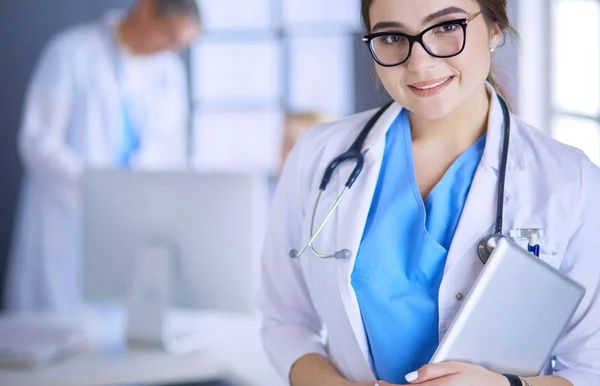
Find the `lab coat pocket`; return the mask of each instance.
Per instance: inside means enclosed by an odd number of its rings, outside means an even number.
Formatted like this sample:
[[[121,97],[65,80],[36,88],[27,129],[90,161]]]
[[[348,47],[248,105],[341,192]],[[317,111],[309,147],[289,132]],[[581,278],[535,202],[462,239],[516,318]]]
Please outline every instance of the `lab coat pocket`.
[[[561,264],[562,258],[563,257],[559,254],[554,252],[552,253],[540,253],[540,259],[551,266],[556,269],[559,269]]]
[[[560,249],[557,243],[552,239],[546,239],[540,241],[540,259],[550,265],[556,269],[559,269],[562,261],[562,255],[558,252]]]
[[[539,258],[543,261],[558,270],[562,261],[562,255],[558,252],[560,249],[558,243],[551,239],[545,239],[540,240],[540,253]],[[527,250],[527,240],[513,240],[524,249]]]

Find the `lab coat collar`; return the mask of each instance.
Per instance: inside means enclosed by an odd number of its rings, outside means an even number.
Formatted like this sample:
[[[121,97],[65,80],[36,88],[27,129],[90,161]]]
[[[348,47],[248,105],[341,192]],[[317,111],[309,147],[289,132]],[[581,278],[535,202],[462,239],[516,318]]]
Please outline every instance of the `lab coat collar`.
[[[363,151],[367,151],[367,154],[375,145],[380,145],[385,142],[385,135],[403,108],[398,103],[394,102],[382,115],[372,129],[367,137],[363,146]],[[374,153],[372,150],[370,156]],[[376,113],[373,110],[373,115]]]
[[[144,59],[144,55],[136,55],[129,50],[120,39],[118,29],[119,25],[127,15],[124,12],[116,10],[112,10],[105,13],[105,14],[100,21],[100,25],[112,51],[112,55],[115,61],[126,59],[127,60],[131,60],[135,58]]]
[[[500,169],[500,164],[504,135],[504,118],[501,105],[498,98],[498,94],[488,82],[486,85],[490,98],[490,109],[488,117],[488,126],[486,140],[486,144],[482,158],[481,165],[487,168],[491,168],[497,171]],[[509,141],[509,150],[507,162],[507,170],[521,170],[526,168],[526,160],[523,154],[521,145],[521,141],[517,140],[518,134],[518,125],[514,116],[510,114],[511,131]]]
[[[116,38],[116,31],[118,24],[125,18],[125,13],[121,11],[116,10],[112,10],[107,12],[101,17],[100,21],[100,25],[104,28],[106,33],[112,38]]]

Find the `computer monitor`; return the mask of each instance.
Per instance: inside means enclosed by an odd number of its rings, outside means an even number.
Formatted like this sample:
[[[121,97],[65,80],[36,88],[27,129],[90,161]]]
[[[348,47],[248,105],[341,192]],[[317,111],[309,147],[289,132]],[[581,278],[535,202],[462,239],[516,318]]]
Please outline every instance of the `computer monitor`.
[[[85,301],[125,303],[137,286],[150,282],[154,286],[153,291],[161,291],[160,284],[169,285],[169,303],[175,307],[244,312],[252,310],[252,297],[258,281],[258,258],[264,235],[268,205],[267,178],[245,174],[221,173],[203,174],[191,172],[91,171],[84,176],[83,189],[83,290]],[[166,260],[159,257],[166,252],[169,256]],[[167,270],[168,277],[159,277]],[[157,295],[142,294],[147,297]]]

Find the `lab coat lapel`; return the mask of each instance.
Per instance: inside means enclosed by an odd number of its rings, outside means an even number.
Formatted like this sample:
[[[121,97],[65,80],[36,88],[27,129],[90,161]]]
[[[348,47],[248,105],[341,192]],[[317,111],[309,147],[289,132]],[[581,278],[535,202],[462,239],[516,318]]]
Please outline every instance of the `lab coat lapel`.
[[[447,272],[462,258],[466,256],[468,251],[475,247],[483,236],[492,233],[496,214],[497,190],[497,175],[493,170],[480,166],[476,172],[458,225],[448,254],[445,272]],[[506,204],[508,196],[505,196],[505,204]]]
[[[495,92],[492,95],[485,149],[479,166],[476,172],[458,225],[449,251],[445,269],[445,273],[452,269],[460,259],[473,255],[468,253],[476,247],[483,237],[493,233],[497,213],[498,181],[504,133],[504,117]],[[519,140],[519,128],[518,123],[511,114],[511,128],[504,195],[504,215],[508,212],[513,199],[511,191],[516,188],[511,182],[516,180],[516,174],[525,171],[525,164]],[[508,230],[503,228],[503,234],[508,234]]]
[[[353,372],[353,378],[362,381],[374,381],[369,352],[368,343],[356,295],[351,284],[351,275],[367,218],[378,175],[376,166],[371,162],[366,161],[362,174],[341,202],[336,221],[337,225],[337,250],[348,249],[351,253],[351,259],[337,262],[337,279],[342,300],[351,331],[348,331],[356,337],[357,348],[356,353],[348,354],[352,359],[351,363],[353,368],[348,370]],[[354,164],[345,164],[340,170],[336,180],[339,188],[338,195],[343,191],[347,177],[352,171]]]
[[[363,152],[365,156],[365,164],[362,172],[352,188],[348,191],[336,214],[337,236],[336,250],[347,249],[351,252],[351,259],[339,261],[337,272],[340,293],[351,329],[356,339],[357,347],[356,354],[347,354],[351,361],[350,370],[354,379],[362,381],[375,381],[370,357],[368,343],[356,295],[351,285],[351,276],[377,183],[385,146],[385,134],[401,110],[399,105],[393,104],[382,116],[371,131],[363,147]],[[348,177],[356,164],[352,162],[347,162],[339,167],[336,178],[338,195],[343,192]]]

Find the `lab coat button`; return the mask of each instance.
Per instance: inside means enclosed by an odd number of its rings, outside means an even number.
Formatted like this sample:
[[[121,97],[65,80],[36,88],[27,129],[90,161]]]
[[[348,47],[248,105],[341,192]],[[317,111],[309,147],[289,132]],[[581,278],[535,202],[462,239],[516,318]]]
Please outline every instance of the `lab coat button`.
[[[458,301],[460,301],[464,300],[464,296],[463,293],[459,292],[458,292],[455,297],[456,297],[457,302]]]

